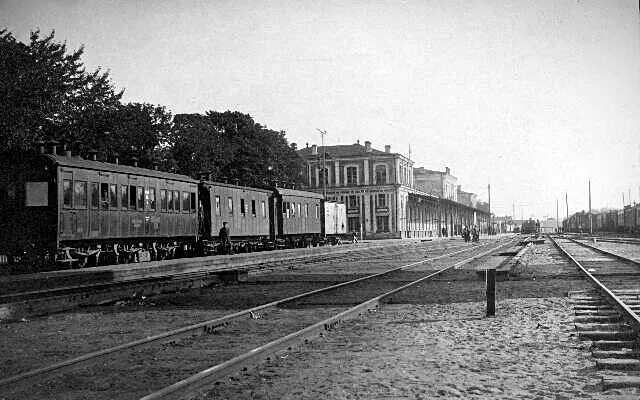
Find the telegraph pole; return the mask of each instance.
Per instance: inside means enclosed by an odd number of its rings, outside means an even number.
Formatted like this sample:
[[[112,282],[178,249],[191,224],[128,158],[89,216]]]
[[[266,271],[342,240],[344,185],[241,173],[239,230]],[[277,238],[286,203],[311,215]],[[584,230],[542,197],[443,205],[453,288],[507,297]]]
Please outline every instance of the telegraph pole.
[[[556,232],[560,231],[559,230],[559,201],[560,200],[556,199]]]
[[[323,131],[317,128],[316,129],[321,135],[321,145],[323,149],[322,169],[323,183],[323,196],[326,200],[326,183],[327,179],[326,160],[326,150],[324,144],[324,136],[327,134],[326,131],[327,130]]]
[[[566,210],[566,213],[567,223],[569,218],[568,201],[568,193],[565,193]]]
[[[593,235],[592,219],[591,202],[591,190],[590,179],[589,181],[589,227],[590,235]]]
[[[489,220],[488,235],[491,235],[491,227],[492,229],[491,222],[491,199],[490,188],[490,184],[488,184],[488,198],[489,216]]]

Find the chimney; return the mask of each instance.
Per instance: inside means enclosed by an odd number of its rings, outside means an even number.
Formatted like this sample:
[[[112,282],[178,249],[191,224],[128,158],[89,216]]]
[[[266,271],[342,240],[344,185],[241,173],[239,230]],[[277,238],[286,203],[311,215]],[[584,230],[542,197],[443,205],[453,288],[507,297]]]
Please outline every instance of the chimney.
[[[371,146],[371,142],[369,141],[365,141],[365,150],[366,152],[370,152],[372,151]]]
[[[445,167],[445,174],[450,175],[450,169],[449,167]]]
[[[65,157],[71,158],[72,154],[71,150],[67,146],[67,145],[63,143],[63,145],[62,145]]]
[[[93,149],[88,150],[89,160],[96,161],[97,159],[97,150]]]
[[[50,149],[50,154],[55,155],[57,155],[57,146],[59,143],[58,141],[52,140],[48,142],[48,145]]]
[[[138,165],[138,158],[136,157],[132,157],[131,160],[134,167],[137,167]]]
[[[391,146],[389,145],[385,145],[385,151],[386,153],[390,153]]]
[[[309,144],[310,143],[306,142],[306,148],[309,148]]]
[[[311,148],[312,150],[311,154],[313,155],[317,155],[318,153],[317,145],[313,144]]]

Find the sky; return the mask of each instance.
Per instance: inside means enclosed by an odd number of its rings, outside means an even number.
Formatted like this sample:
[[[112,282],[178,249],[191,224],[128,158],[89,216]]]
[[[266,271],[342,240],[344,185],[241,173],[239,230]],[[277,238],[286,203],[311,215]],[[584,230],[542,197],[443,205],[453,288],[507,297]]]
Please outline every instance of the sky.
[[[325,145],[372,142],[372,147],[383,150],[386,145],[412,159],[418,167],[441,170],[447,165],[463,188],[487,200],[487,184],[491,185],[491,210],[498,215],[544,217],[566,214],[565,195],[571,212],[588,210],[588,187],[591,180],[592,208],[622,207],[623,199],[640,202],[640,14],[636,0],[521,0],[309,1],[301,0],[255,1],[194,1],[0,0],[0,25],[25,42],[31,30],[56,31],[56,40],[65,41],[73,49],[85,45],[83,60],[88,67],[109,70],[115,87],[125,89],[124,100],[164,105],[174,114],[232,110],[250,114],[256,121],[273,129],[286,131],[288,140],[302,146],[321,143],[317,128],[327,131]]]

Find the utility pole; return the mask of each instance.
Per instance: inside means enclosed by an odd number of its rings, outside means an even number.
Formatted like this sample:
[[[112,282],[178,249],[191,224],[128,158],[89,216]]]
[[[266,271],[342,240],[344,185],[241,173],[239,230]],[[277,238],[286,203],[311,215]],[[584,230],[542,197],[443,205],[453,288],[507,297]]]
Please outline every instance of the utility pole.
[[[560,229],[560,201],[559,203],[557,196],[556,199],[556,231],[557,233]]]
[[[589,229],[590,235],[593,235],[592,219],[591,202],[591,190],[590,179],[589,181]]]
[[[492,227],[491,224],[491,199],[490,184],[488,184],[488,199],[489,217],[489,222],[488,233],[490,236]]]
[[[566,210],[566,215],[567,223],[569,218],[568,201],[568,193],[565,193]]]
[[[323,131],[317,128],[316,129],[321,135],[321,144],[323,151],[322,167],[323,185],[323,196],[326,200],[326,183],[327,179],[326,160],[326,150],[324,144],[324,136],[327,134],[326,131],[327,130]]]
[[[622,194],[622,204],[624,210],[625,202],[625,196],[623,191]]]

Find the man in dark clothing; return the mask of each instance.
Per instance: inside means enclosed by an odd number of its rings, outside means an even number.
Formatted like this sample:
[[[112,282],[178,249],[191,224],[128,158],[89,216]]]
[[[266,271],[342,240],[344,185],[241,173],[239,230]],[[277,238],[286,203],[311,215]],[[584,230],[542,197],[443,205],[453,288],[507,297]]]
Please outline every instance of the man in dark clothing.
[[[227,225],[227,222],[223,222],[223,225],[219,232],[219,240],[221,243],[223,247],[223,254],[231,254],[231,244],[229,239],[230,231]]]

